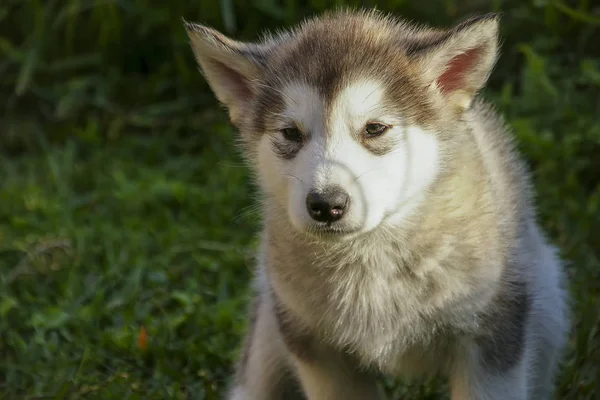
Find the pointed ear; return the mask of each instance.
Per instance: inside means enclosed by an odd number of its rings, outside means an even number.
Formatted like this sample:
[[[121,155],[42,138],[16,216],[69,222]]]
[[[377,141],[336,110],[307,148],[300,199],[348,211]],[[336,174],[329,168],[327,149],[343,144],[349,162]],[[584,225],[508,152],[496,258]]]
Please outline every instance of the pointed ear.
[[[412,45],[408,52],[409,57],[418,64],[419,69],[432,89],[438,91],[453,105],[460,111],[467,109],[476,93],[485,86],[497,59],[499,45],[498,41],[499,21],[499,14],[487,14],[482,16],[470,19],[445,32],[429,36],[425,43],[416,43]]]
[[[241,42],[233,40],[213,29],[199,24],[195,24],[184,21],[185,26],[191,45],[195,57],[205,78],[218,100],[225,105],[229,112],[231,121],[237,125],[245,107],[256,93],[255,80],[261,76],[267,51],[266,45],[261,45]]]

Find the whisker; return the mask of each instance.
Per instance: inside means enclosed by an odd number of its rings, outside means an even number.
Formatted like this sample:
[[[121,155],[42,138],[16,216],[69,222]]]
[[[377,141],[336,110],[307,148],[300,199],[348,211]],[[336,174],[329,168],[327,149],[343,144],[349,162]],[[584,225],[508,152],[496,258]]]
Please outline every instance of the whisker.
[[[354,178],[353,182],[357,182],[358,180],[358,179],[367,174],[381,168],[381,166],[376,166],[378,167],[375,167],[366,171]]]
[[[265,84],[261,82],[255,81],[254,83],[258,86],[268,89],[272,90],[277,93],[278,93],[297,106],[298,106],[298,103],[296,102],[291,98],[280,90],[273,87]]]
[[[283,174],[283,176],[290,177],[296,179],[304,185],[306,184],[303,181],[303,180],[296,176],[291,174]]]
[[[257,220],[261,217],[262,205],[262,204],[258,203],[260,204],[255,204],[245,207],[239,211],[235,217],[233,219],[234,222],[237,223],[244,219],[248,217],[253,217]]]
[[[361,104],[364,104],[373,93],[379,89],[380,88],[376,88],[368,95],[367,95]]]

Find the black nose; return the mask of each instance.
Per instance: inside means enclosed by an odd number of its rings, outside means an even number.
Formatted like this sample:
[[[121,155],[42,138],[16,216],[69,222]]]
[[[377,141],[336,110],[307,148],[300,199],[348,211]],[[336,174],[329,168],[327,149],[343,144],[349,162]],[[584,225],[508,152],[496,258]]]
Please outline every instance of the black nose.
[[[321,191],[312,191],[307,195],[306,204],[309,215],[315,220],[319,222],[332,222],[340,220],[343,216],[345,211],[348,206],[350,198],[348,194],[341,188],[337,186],[333,186]]]

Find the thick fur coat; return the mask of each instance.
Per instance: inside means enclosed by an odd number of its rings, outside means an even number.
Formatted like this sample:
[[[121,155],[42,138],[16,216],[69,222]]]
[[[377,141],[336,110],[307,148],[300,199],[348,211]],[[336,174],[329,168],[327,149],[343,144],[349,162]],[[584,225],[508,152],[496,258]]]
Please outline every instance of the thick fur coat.
[[[529,173],[518,153],[509,130],[493,108],[478,97],[498,57],[498,17],[492,14],[470,19],[448,29],[432,29],[373,11],[335,11],[305,21],[294,29],[265,37],[258,43],[239,42],[203,25],[185,23],[194,53],[205,78],[239,130],[240,145],[261,190],[264,223],[255,279],[256,293],[245,343],[228,396],[233,400],[260,400],[298,398],[317,400],[379,399],[375,378],[382,374],[408,378],[442,374],[448,377],[452,400],[548,400],[553,394],[553,381],[569,328],[562,263],[537,224]]]

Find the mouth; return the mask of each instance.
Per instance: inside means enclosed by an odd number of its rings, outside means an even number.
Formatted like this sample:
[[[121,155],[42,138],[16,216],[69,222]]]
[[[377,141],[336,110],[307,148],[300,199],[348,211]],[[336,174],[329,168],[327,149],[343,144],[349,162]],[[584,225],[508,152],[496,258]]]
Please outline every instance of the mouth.
[[[318,237],[322,239],[338,239],[345,238],[355,235],[360,229],[352,228],[335,223],[318,223],[310,226],[306,231],[313,236]]]

